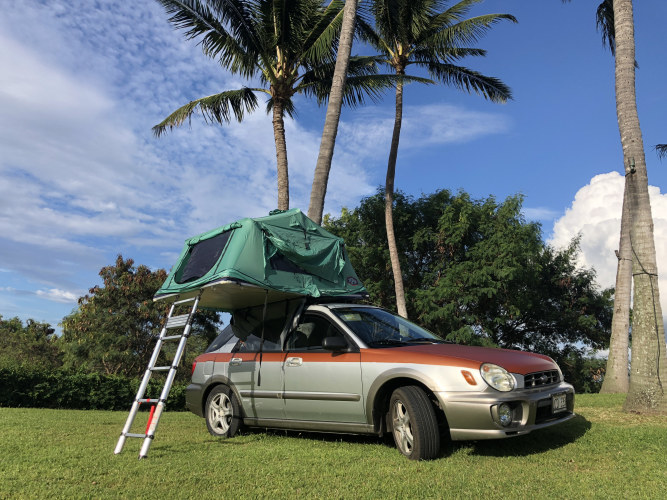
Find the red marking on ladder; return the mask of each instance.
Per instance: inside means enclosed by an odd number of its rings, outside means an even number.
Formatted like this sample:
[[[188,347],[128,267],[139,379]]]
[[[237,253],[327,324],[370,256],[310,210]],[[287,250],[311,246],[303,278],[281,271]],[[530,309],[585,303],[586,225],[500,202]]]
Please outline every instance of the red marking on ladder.
[[[145,434],[148,434],[149,430],[152,420],[156,406],[154,405],[151,406],[151,407]]]

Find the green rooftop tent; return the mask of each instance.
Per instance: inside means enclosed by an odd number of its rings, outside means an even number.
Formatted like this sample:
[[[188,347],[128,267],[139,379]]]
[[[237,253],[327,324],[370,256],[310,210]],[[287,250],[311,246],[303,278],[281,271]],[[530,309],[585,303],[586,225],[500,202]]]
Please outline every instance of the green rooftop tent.
[[[186,299],[201,294],[199,306],[226,311],[232,311],[268,303],[306,296],[315,297],[361,298],[368,295],[348,260],[343,240],[331,234],[308,218],[298,209],[270,213],[267,217],[242,219],[186,240],[184,248],[163,285],[156,293],[155,300],[173,301]]]

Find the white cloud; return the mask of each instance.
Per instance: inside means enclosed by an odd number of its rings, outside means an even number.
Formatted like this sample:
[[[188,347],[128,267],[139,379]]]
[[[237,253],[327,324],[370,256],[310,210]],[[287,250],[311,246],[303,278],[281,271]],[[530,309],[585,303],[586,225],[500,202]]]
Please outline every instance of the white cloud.
[[[613,287],[615,283],[617,260],[614,251],[618,249],[620,229],[620,223],[624,184],[624,178],[617,171],[594,176],[589,183],[578,191],[572,204],[563,217],[556,221],[550,243],[558,247],[566,246],[576,235],[581,234],[581,245],[580,264],[587,267],[592,267],[596,270],[598,283],[603,287]],[[663,313],[667,313],[667,194],[660,193],[660,188],[649,186],[654,226],[654,235],[659,275],[659,287],[663,290],[662,301]]]
[[[79,295],[68,291],[52,288],[54,289],[42,290],[37,290],[36,293],[39,296],[56,302],[67,303],[76,303]]]
[[[522,211],[526,218],[530,220],[546,221],[547,220],[554,220],[560,213],[552,209],[545,207],[524,207]]]
[[[460,106],[443,103],[433,103],[428,105],[404,105],[401,129],[400,150],[430,147],[446,144],[469,142],[485,136],[504,133],[510,129],[510,122],[504,114],[473,111]],[[356,110],[353,121],[341,124],[340,130],[350,136],[349,145],[361,155],[368,157],[380,151],[385,164],[394,124],[394,110],[390,107],[379,108],[374,107]]]

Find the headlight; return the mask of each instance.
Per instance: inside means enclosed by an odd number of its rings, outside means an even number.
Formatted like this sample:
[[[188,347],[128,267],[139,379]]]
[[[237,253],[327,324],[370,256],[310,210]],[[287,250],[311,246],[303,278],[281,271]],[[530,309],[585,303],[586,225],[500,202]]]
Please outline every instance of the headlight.
[[[514,388],[514,379],[511,374],[501,367],[497,365],[489,363],[484,363],[480,368],[480,372],[482,377],[487,383],[491,387],[499,391],[505,392],[510,391]]]

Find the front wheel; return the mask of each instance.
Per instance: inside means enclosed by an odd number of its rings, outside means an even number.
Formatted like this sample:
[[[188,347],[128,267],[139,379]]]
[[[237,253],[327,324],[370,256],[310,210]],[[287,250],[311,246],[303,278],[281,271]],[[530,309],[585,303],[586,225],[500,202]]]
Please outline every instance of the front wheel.
[[[419,460],[427,460],[435,458],[439,454],[440,444],[440,435],[437,418],[432,404],[426,395],[423,389],[417,386],[406,386],[395,389],[390,400],[390,417],[394,441],[400,452],[410,459]]]
[[[238,402],[234,394],[229,387],[220,385],[214,388],[210,393],[207,399],[205,408],[206,422],[208,430],[212,435],[222,437],[232,437],[238,432],[240,424],[240,410]]]

